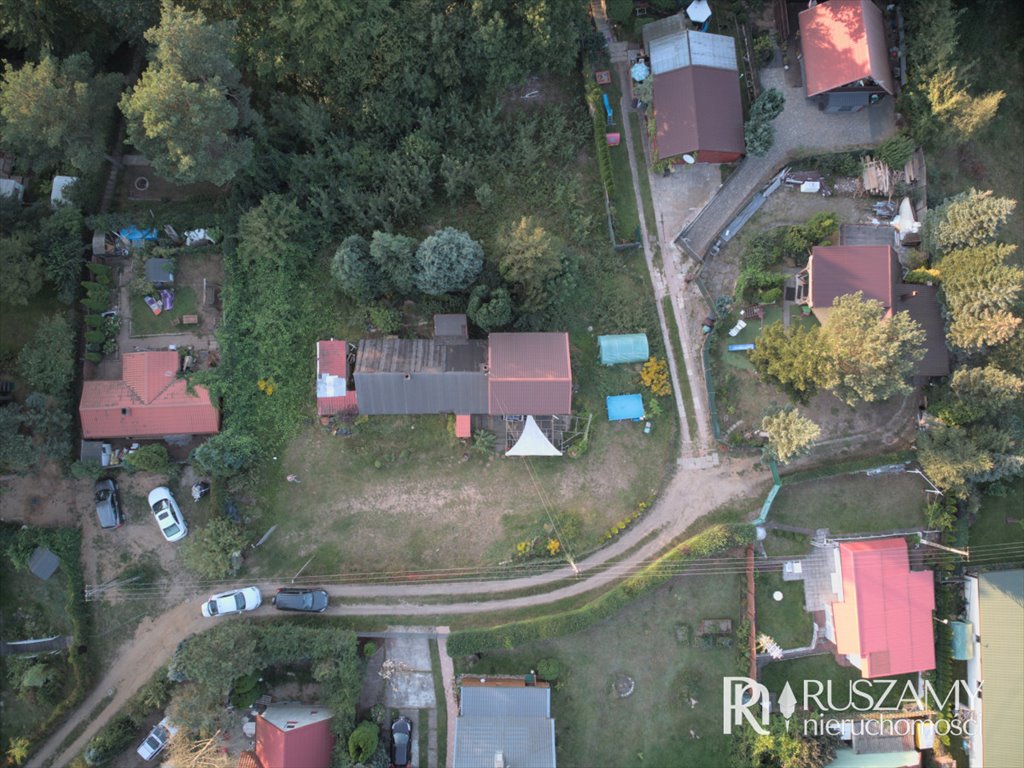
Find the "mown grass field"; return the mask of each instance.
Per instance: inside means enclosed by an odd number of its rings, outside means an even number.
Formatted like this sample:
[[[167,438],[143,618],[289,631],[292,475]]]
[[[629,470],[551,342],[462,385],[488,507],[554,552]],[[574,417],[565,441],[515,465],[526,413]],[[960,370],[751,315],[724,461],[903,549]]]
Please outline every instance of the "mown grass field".
[[[722,677],[741,673],[736,647],[705,649],[679,642],[677,631],[685,636],[684,624],[695,632],[702,619],[730,618],[737,627],[740,611],[740,576],[701,577],[684,575],[643,597],[613,617],[581,633],[501,652],[487,653],[468,667],[463,659],[456,659],[457,672],[522,674],[536,668],[542,659],[555,659],[562,673],[554,683],[552,710],[556,723],[557,761],[561,767],[617,766],[720,765],[728,760],[729,742],[721,727]],[[635,681],[634,693],[621,699],[612,691],[613,680],[622,673]],[[695,688],[684,693],[678,677],[685,669],[696,675]],[[690,738],[691,728],[700,739]],[[698,702],[692,708],[690,697]]]
[[[925,483],[919,476],[910,474],[892,474],[869,477],[862,473],[782,485],[769,514],[770,521],[813,529],[828,527],[834,533],[884,532],[888,530],[910,528],[924,525],[924,511],[926,504]]]

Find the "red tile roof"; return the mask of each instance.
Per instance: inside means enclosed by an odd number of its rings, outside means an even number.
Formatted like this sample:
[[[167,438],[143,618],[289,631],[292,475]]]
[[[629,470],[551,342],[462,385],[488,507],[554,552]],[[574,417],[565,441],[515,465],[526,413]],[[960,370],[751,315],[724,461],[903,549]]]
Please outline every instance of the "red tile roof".
[[[811,97],[869,77],[891,95],[895,92],[889,63],[883,16],[879,8],[870,0],[831,0],[799,13],[800,34],[806,82],[806,96]]]
[[[471,415],[465,414],[467,415],[456,415],[455,430],[455,434],[457,438],[463,439],[471,437]]]
[[[179,359],[177,351],[152,351],[137,353],[126,353],[123,357],[122,380],[96,380],[84,382],[79,411],[83,438],[156,438],[179,434],[211,434],[219,432],[219,414],[206,389],[198,385],[189,394],[186,380],[177,378]]]
[[[543,415],[571,413],[572,380],[568,333],[491,333],[488,344],[488,412],[493,415]]]
[[[844,601],[832,604],[837,653],[858,659],[865,679],[935,669],[935,658],[932,613],[935,607],[933,575],[931,571],[910,571],[906,543],[902,537],[839,543]]]
[[[283,728],[275,724],[262,715],[256,718],[256,754],[262,768],[330,768],[334,737],[330,729],[330,716],[307,723],[288,721],[282,722]],[[318,710],[314,708],[309,711],[315,716]],[[323,707],[318,712],[324,713]]]
[[[348,344],[343,340],[322,340],[317,342],[317,408],[319,416],[329,416],[341,412],[354,412],[358,411],[356,391],[348,388],[349,376],[347,357]]]

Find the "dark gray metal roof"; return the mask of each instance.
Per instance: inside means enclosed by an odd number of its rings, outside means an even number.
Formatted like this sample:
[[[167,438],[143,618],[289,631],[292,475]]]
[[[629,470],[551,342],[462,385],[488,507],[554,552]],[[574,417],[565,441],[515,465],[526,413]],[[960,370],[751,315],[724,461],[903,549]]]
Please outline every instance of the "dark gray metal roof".
[[[48,580],[54,573],[60,565],[60,561],[56,554],[44,547],[38,547],[31,556],[29,562],[29,568],[32,573],[42,580]]]
[[[145,267],[147,280],[152,283],[173,283],[174,279],[173,268],[174,266],[172,261],[168,259],[156,258],[146,260]]]
[[[487,354],[487,342],[473,341],[452,345],[427,340],[371,339],[359,341],[354,377],[360,413],[370,415],[452,413],[467,414],[487,412],[487,374],[484,368]]]
[[[493,768],[497,763],[496,756],[500,755],[504,765],[510,768],[555,768],[556,764],[554,720],[550,716],[550,688],[520,687],[465,686],[460,689],[461,713],[455,724],[454,768]]]
[[[434,335],[435,339],[460,339],[464,340],[468,338],[468,326],[466,314],[438,314],[434,316]]]

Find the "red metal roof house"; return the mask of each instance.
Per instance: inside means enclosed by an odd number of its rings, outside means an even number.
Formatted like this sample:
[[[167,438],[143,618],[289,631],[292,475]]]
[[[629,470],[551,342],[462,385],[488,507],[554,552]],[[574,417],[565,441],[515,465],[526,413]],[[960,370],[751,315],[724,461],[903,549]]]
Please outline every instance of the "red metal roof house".
[[[910,571],[906,542],[901,537],[869,540],[840,542],[838,548],[841,575],[841,589],[837,591],[840,599],[832,604],[831,617],[826,622],[826,635],[835,643],[837,652],[859,668],[866,679],[935,669],[935,654],[933,628],[934,584],[932,571]]]
[[[255,761],[257,768],[330,768],[332,751],[335,739],[330,729],[332,713],[323,707],[299,704],[272,705],[256,718],[255,752],[244,752],[238,766],[252,766]]]
[[[318,415],[322,417],[331,416],[340,412],[354,412],[358,411],[356,392],[348,389],[349,373],[346,340],[332,340],[317,341],[317,378],[316,382]]]
[[[175,350],[124,353],[122,363],[122,378],[118,380],[93,380],[84,382],[79,410],[83,439],[116,438],[162,438],[172,435],[200,435],[213,434],[219,432],[219,414],[206,388],[196,385],[190,394],[186,380],[178,378],[179,356]]]
[[[895,84],[891,69],[885,32],[885,23],[881,10],[870,0],[830,0],[800,12],[799,17],[802,58],[807,98],[817,98],[820,109],[826,112],[854,112],[880,100],[886,94],[895,95]]]
[[[568,333],[558,333],[491,333],[488,344],[488,413],[492,415],[571,414],[572,379]]]

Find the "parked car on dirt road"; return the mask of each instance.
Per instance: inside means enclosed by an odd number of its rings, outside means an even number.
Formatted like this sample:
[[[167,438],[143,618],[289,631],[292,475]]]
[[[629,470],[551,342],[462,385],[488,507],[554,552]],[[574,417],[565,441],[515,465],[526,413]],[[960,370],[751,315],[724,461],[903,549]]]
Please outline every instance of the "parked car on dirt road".
[[[253,586],[212,595],[202,606],[202,614],[206,617],[222,616],[254,610],[260,606],[262,599],[259,589]]]

